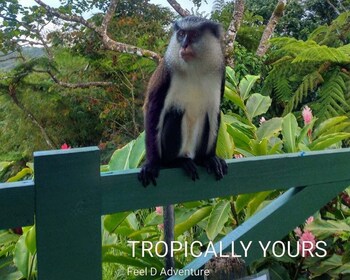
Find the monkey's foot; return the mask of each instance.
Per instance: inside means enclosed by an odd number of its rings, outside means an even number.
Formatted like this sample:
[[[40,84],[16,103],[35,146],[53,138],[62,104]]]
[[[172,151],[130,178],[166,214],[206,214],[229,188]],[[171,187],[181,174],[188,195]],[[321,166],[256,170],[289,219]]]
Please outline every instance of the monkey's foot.
[[[143,165],[139,174],[138,175],[138,179],[142,184],[145,188],[146,187],[151,183],[155,186],[157,185],[156,180],[159,174],[160,166],[157,164],[149,163],[147,163]]]
[[[186,172],[191,178],[194,182],[197,179],[199,179],[199,174],[198,176],[197,168],[194,162],[191,158],[183,158],[182,161],[182,166],[183,168]]]
[[[207,172],[210,173],[214,172],[215,175],[217,180],[219,180],[223,178],[223,176],[227,174],[228,168],[227,163],[222,159],[216,156],[215,156],[208,158],[204,163],[205,167],[207,168]]]

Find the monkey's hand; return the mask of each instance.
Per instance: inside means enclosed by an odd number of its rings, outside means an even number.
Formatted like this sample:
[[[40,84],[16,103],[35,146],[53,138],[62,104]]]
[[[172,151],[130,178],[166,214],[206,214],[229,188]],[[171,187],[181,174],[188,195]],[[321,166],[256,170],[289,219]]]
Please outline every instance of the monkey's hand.
[[[197,168],[194,162],[191,158],[188,158],[184,157],[186,158],[181,158],[181,164],[183,168],[186,172],[191,178],[194,182],[197,179],[199,179],[199,174],[198,176]]]
[[[160,166],[159,164],[149,163],[147,163],[143,165],[139,174],[138,175],[138,179],[142,184],[145,188],[146,187],[151,183],[155,186],[157,185],[156,180],[159,174]]]
[[[228,168],[227,163],[222,159],[216,156],[212,156],[205,161],[204,164],[207,169],[208,173],[210,173],[214,172],[215,175],[217,180],[219,180],[223,178],[223,176],[227,174]]]

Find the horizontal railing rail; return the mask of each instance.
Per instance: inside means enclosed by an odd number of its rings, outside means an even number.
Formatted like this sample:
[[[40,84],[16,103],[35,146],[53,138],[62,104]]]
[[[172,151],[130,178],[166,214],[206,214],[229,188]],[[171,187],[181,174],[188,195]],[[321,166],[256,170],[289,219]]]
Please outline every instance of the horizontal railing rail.
[[[245,158],[227,161],[229,168],[228,174],[224,179],[217,181],[203,169],[199,170],[200,180],[193,182],[179,169],[162,169],[156,185],[143,188],[137,179],[138,169],[132,170],[100,173],[100,161],[99,150],[95,147],[42,152],[34,153],[35,181],[28,181],[0,184],[0,228],[10,228],[30,225],[36,222],[38,268],[38,279],[102,279],[101,260],[101,215],[112,213],[190,201],[277,189],[287,191],[225,237],[215,248],[230,252],[233,241],[272,241],[281,239],[292,229],[324,205],[350,184],[350,149],[345,149]],[[200,269],[214,254],[209,254],[194,261],[184,269]],[[261,255],[261,250],[252,245],[249,256],[245,258],[247,264]],[[172,279],[186,279],[181,276],[173,276]],[[237,254],[243,254],[237,249]]]

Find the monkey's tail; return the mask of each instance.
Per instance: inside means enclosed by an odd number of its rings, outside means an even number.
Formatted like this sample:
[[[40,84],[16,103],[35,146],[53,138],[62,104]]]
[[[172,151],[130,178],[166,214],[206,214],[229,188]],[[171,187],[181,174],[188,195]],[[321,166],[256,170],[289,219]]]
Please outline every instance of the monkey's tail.
[[[175,268],[175,263],[173,255],[172,257],[171,244],[173,240],[174,242],[174,232],[175,220],[174,209],[174,205],[166,205],[168,206],[164,206],[163,212],[164,220],[164,240],[166,244],[168,249],[165,258],[165,268],[167,272],[170,269]]]

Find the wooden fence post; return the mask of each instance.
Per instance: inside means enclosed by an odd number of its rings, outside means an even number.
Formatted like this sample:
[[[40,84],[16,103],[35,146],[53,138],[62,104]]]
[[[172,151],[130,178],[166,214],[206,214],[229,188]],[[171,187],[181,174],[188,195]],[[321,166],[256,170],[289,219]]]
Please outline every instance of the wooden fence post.
[[[36,220],[38,275],[38,280],[61,280],[65,279],[74,280],[102,280],[101,249],[101,204],[99,151],[97,147],[84,148],[56,151],[38,152],[34,154]]]

